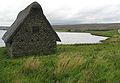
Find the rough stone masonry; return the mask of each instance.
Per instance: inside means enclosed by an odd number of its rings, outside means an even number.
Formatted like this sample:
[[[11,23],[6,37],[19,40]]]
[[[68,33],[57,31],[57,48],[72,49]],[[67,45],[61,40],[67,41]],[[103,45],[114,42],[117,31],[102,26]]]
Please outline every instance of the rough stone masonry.
[[[56,51],[56,41],[61,41],[60,39],[48,21],[43,13],[43,11],[39,3],[35,2],[34,2],[31,4],[19,13],[16,20],[15,21],[7,31],[4,35],[2,39],[3,39],[6,45],[6,47],[10,56],[14,56],[31,55],[35,55],[48,54]]]

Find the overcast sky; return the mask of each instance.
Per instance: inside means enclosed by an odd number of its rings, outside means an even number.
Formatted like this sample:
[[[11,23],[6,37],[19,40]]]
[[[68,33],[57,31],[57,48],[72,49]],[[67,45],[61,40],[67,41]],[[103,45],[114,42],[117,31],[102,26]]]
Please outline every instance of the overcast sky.
[[[50,22],[50,23],[55,24],[71,24],[88,23],[108,23],[113,22],[111,23],[120,22],[120,0],[36,0],[36,1],[40,3],[43,9],[44,13]],[[6,25],[10,26],[13,23],[17,16],[19,12],[29,5],[29,4],[33,2],[34,0],[0,0],[0,25]]]

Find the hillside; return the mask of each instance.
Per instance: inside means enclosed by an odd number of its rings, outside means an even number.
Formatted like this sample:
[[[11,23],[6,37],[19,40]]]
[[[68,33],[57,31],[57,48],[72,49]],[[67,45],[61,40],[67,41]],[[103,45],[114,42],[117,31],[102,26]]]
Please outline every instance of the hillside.
[[[67,25],[52,25],[55,30],[58,31],[71,31],[69,30],[75,31],[79,31],[92,30],[107,30],[116,29],[120,28],[120,23],[106,23],[108,24],[104,23],[105,24],[101,23],[103,24],[81,24]],[[9,26],[0,26],[0,31],[2,29],[3,30],[4,29],[5,30],[9,28]]]
[[[8,26],[0,26],[0,30],[5,30],[9,28]]]
[[[105,24],[106,23],[102,24],[82,24],[68,25],[53,25],[53,28],[58,31],[80,31],[93,30],[105,30],[116,29],[120,28],[120,23],[111,23]]]
[[[11,58],[7,55],[6,50],[6,48],[0,48],[0,83],[120,83],[120,78],[119,80],[120,74],[120,42],[120,34],[118,34],[117,30],[111,30],[110,32],[98,31],[91,32],[94,33],[98,35],[108,36],[111,37],[103,42],[105,43],[97,44],[93,44],[77,45],[79,44],[71,45],[58,45],[57,47],[58,49],[56,53],[55,54],[40,56],[31,56],[17,57]]]

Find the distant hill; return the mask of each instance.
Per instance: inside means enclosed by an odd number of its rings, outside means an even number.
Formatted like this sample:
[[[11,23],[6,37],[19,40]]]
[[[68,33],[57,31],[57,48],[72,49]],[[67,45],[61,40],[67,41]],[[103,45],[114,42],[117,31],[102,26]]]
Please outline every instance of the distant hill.
[[[7,30],[9,27],[10,26],[0,26],[0,30]]]
[[[77,31],[81,30],[79,31],[90,30],[103,30],[116,29],[120,28],[120,23],[105,23],[107,24],[103,23],[105,24],[82,24],[68,25],[53,25],[53,27],[54,29],[59,31],[60,30],[64,30],[62,31],[66,30],[70,31],[69,30]]]
[[[62,31],[60,30],[67,31],[71,31],[69,30],[78,31],[91,30],[103,30],[116,29],[120,28],[120,23],[104,23],[100,24],[81,24],[67,25],[52,25],[55,30],[60,31],[58,30]],[[0,26],[0,30],[7,30],[9,27],[10,26]]]

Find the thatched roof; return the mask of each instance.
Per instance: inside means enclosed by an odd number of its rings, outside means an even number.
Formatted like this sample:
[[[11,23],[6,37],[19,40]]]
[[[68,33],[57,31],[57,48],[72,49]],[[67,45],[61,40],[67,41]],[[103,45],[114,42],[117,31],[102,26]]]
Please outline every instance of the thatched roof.
[[[35,2],[33,2],[33,3],[29,5],[29,6],[19,13],[16,20],[15,21],[7,31],[2,38],[5,42],[9,42],[17,32],[19,27],[24,21],[26,17],[27,17],[30,12],[32,8],[38,8],[44,18],[44,19],[49,26],[53,32],[53,33],[56,37],[56,41],[60,41],[60,39],[56,33],[53,29],[49,22],[48,21],[43,13],[43,11],[39,3]]]

